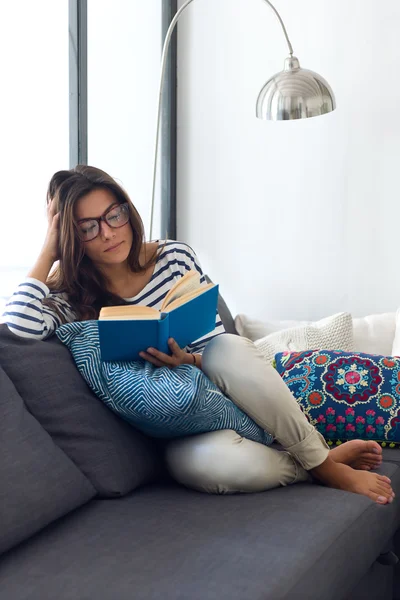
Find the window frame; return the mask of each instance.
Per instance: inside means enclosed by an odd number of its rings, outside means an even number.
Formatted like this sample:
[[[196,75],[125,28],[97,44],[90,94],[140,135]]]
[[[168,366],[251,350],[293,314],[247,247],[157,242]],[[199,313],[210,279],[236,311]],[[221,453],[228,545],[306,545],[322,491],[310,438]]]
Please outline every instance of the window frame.
[[[88,94],[87,47],[87,0],[69,0],[69,143],[70,169],[79,164],[87,164],[88,158]],[[169,239],[176,239],[176,176],[177,134],[176,130],[177,114],[177,96],[176,92],[177,72],[177,34],[176,29],[172,36],[166,72],[162,103],[162,116],[160,142],[160,170],[159,175],[161,183],[161,227],[162,235],[166,234]],[[162,0],[161,5],[162,15],[162,44],[172,19],[177,11],[177,0]]]

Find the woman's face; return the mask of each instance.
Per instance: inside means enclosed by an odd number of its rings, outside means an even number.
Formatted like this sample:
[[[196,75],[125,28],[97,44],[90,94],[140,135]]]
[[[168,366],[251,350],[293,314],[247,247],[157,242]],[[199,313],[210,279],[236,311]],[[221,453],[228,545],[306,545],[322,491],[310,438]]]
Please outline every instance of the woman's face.
[[[90,241],[84,241],[85,254],[98,266],[104,265],[105,266],[123,263],[127,258],[129,254],[133,240],[132,228],[129,221],[124,225],[117,228],[110,225],[102,220],[100,223],[100,230],[97,236]],[[75,221],[83,232],[87,232],[95,223],[91,223],[85,219],[99,218],[106,215],[110,209],[116,208],[119,204],[112,192],[106,189],[97,189],[82,197],[77,203],[75,210]],[[118,222],[115,218],[113,222]],[[112,217],[113,212],[110,213]]]

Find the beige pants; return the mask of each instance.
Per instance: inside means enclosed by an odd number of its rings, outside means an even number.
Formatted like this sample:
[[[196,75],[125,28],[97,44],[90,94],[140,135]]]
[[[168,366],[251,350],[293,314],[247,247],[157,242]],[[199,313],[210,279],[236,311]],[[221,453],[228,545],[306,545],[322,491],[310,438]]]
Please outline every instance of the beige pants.
[[[321,434],[307,421],[296,401],[276,370],[266,362],[261,354],[250,340],[235,335],[225,334],[215,338],[207,345],[202,358],[203,371],[237,406],[279,442],[286,451],[282,451],[245,439],[232,430],[223,430],[184,438],[168,443],[166,451],[167,463],[172,474],[180,483],[192,488],[211,493],[257,492],[310,479],[307,471],[321,464],[328,457],[329,449]]]

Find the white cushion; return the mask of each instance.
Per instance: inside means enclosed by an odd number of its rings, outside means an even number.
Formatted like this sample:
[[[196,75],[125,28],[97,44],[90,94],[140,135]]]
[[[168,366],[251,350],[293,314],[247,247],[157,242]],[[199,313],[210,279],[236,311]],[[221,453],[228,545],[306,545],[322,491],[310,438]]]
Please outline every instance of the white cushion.
[[[392,356],[400,356],[400,309],[398,309],[396,314],[395,315],[395,333],[393,341],[392,350]]]
[[[397,354],[392,351],[395,336],[396,324],[396,313],[391,312],[389,313],[374,314],[359,318],[353,318],[354,351],[370,354],[377,354],[389,356]],[[256,320],[244,314],[238,314],[235,319],[235,326],[238,333],[243,336],[255,341],[260,338],[285,329],[313,324],[315,322],[309,321],[281,321],[271,322]],[[400,356],[400,324],[397,348],[397,351]]]
[[[350,313],[340,313],[308,325],[290,328],[273,333],[255,341],[255,345],[261,352],[268,362],[273,362],[276,353],[287,351],[297,351],[321,349],[350,351],[354,351],[352,319]]]
[[[392,312],[390,313],[375,314],[360,318],[353,318],[354,351],[359,352],[363,352],[369,354],[375,354],[387,356],[391,356],[396,327],[396,313]]]
[[[254,341],[276,332],[286,329],[310,324],[313,322],[307,321],[300,321],[290,320],[271,322],[254,319],[245,314],[238,314],[235,318],[235,327],[238,334],[251,340]]]

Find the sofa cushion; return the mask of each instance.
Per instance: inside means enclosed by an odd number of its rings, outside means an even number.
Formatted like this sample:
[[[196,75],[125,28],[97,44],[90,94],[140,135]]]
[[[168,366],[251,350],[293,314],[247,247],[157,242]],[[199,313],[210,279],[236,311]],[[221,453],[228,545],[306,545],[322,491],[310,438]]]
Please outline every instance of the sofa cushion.
[[[245,314],[239,314],[235,317],[234,322],[235,328],[238,334],[251,340],[252,342],[271,334],[291,328],[303,326],[311,325],[313,321],[298,321],[294,320],[272,321],[264,321],[257,319]]]
[[[388,356],[392,355],[392,347],[395,334],[395,313],[379,313],[353,319],[354,349],[358,352],[362,352],[372,354],[384,355]]]
[[[393,341],[392,350],[392,355],[396,356],[400,356],[400,309],[398,309],[395,316],[395,333]]]
[[[29,410],[60,447],[88,478],[101,496],[120,496],[155,478],[160,470],[160,462],[156,447],[153,442],[114,414],[92,393],[79,373],[68,350],[55,336],[45,341],[23,339],[11,333],[5,325],[0,325],[0,364],[13,382]]]
[[[255,345],[267,361],[272,363],[276,353],[287,351],[298,351],[322,348],[330,350],[334,350],[339,349],[349,351],[354,350],[353,341],[353,334],[352,319],[350,313],[339,313],[310,325],[301,326],[288,329],[273,333],[255,341]]]
[[[365,497],[313,484],[298,484],[262,493],[241,495],[208,495],[173,486],[148,486],[125,498],[94,501],[14,551],[0,563],[1,590],[7,600],[40,600],[53,597],[62,600],[80,598],[102,600],[222,600],[337,600],[345,597],[369,568],[393,534],[400,520],[400,507],[398,501],[383,507]],[[379,472],[390,477],[395,491],[400,495],[400,471],[394,464],[384,464]]]
[[[400,468],[400,448],[383,448],[383,460],[386,462],[393,462],[397,464]]]
[[[218,313],[225,330],[228,333],[237,334],[235,326],[233,317],[223,297],[219,293],[218,298]],[[212,280],[205,274],[206,283],[212,283]]]
[[[396,354],[392,352],[392,346],[395,334],[395,313],[379,313],[353,319],[354,350],[358,352],[363,352],[373,354],[387,355]],[[239,334],[254,341],[261,338],[276,332],[295,327],[306,326],[315,323],[311,321],[295,321],[291,320],[281,321],[261,321],[245,314],[240,314],[235,317],[235,325]]]
[[[13,384],[1,367],[0,370],[0,553],[9,549],[55,520],[85,503],[97,494],[89,481],[72,462],[54,443],[51,438],[28,411]]]

